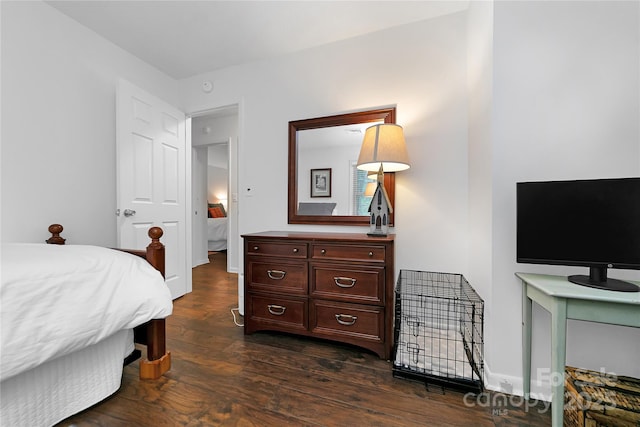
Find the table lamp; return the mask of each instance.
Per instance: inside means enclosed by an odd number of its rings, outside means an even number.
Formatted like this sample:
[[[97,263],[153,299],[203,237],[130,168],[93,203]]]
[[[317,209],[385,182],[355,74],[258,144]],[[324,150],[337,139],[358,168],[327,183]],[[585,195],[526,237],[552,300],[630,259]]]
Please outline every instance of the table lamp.
[[[393,209],[384,185],[384,172],[395,172],[405,170],[410,167],[408,155],[402,127],[395,124],[382,123],[370,127],[366,129],[356,167],[361,170],[370,171],[377,171],[377,185],[369,208],[370,220],[370,236],[387,236],[389,227],[389,216]]]

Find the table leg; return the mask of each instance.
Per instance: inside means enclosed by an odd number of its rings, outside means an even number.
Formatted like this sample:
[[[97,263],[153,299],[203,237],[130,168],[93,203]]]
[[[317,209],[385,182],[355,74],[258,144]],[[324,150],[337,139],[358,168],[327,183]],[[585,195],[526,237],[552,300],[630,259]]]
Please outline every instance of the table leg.
[[[531,345],[532,309],[532,300],[527,295],[527,284],[523,280],[522,297],[522,303],[523,307],[522,314],[522,346],[523,380],[523,395],[525,400],[528,400],[530,396],[531,370]]]
[[[552,401],[552,427],[563,427],[564,399],[564,376],[566,357],[566,323],[567,317],[566,300],[563,298],[555,298],[551,312],[551,369],[552,375],[551,379]]]

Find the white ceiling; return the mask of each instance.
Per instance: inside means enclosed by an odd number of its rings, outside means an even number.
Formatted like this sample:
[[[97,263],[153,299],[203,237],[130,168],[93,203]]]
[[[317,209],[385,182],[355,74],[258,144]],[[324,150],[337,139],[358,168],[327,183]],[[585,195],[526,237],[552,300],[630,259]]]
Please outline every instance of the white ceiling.
[[[182,0],[164,1],[137,0],[123,1],[106,0],[82,1],[62,1],[54,0],[46,3],[174,78],[179,79],[230,66],[275,57],[389,28],[464,10],[468,7],[468,1],[343,1],[229,1],[211,0],[189,1]]]

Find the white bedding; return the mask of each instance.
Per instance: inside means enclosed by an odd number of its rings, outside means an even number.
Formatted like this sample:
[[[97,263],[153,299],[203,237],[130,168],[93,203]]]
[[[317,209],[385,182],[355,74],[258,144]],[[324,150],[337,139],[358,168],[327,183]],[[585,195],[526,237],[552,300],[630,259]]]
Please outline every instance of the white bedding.
[[[122,330],[98,343],[61,357],[46,362],[32,369],[0,382],[0,426],[13,426],[48,427],[103,400],[118,390],[122,382],[123,365],[122,361],[133,349],[133,330]]]
[[[208,250],[216,251],[223,250],[227,250],[227,228],[228,220],[227,216],[222,218],[207,218],[207,230]]]
[[[211,241],[226,240],[227,238],[227,216],[222,218],[208,218],[207,225],[207,239]]]
[[[141,258],[122,252],[100,247],[79,245],[13,244],[3,244],[1,253],[0,316],[1,321],[0,346],[0,378],[4,380],[40,365],[45,361],[66,355],[85,347],[99,342],[118,331],[134,327],[154,318],[164,318],[172,313],[171,295],[160,273]]]

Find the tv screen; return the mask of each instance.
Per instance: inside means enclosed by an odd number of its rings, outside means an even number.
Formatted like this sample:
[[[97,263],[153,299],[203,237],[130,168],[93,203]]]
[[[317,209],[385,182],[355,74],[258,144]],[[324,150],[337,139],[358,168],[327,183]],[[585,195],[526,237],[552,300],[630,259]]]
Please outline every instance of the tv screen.
[[[589,267],[589,276],[577,275],[568,277],[571,282],[591,287],[623,291],[640,291],[639,287],[629,282],[607,278],[607,268],[640,269],[640,178],[620,178],[615,179],[533,182],[517,182],[517,263],[528,263]]]

